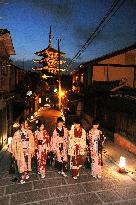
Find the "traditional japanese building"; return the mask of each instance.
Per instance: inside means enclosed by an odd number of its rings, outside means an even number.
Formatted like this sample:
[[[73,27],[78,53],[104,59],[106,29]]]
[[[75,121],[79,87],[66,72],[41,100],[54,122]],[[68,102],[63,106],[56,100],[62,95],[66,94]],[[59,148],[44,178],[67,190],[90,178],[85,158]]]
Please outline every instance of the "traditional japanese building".
[[[11,92],[14,88],[14,84],[15,74],[11,68],[12,67],[11,63],[10,58],[11,55],[15,55],[15,51],[13,45],[10,33],[7,29],[0,29],[0,147],[4,145],[6,143],[11,124],[12,119],[12,115],[13,115],[11,107],[12,106],[11,101],[13,96],[12,96]]]
[[[80,94],[81,98],[80,102],[77,102],[77,112],[79,103],[81,108],[79,113],[89,122],[87,123],[91,125],[93,119],[98,118],[102,126],[106,129],[111,132],[109,135],[115,142],[126,148],[130,151],[136,154],[136,143],[135,139],[136,133],[136,85],[136,42],[134,44],[120,50],[110,53],[106,55],[82,64],[78,66],[78,68],[71,73],[73,80],[73,91]]]
[[[50,25],[49,39],[49,43],[48,47],[44,49],[41,51],[35,53],[35,55],[40,56],[42,56],[42,59],[38,60],[34,60],[34,62],[35,62],[42,65],[42,67],[37,67],[32,69],[34,70],[43,71],[48,71],[45,73],[51,73],[56,74],[60,71],[61,71],[65,70],[61,68],[59,70],[59,61],[61,65],[62,64],[65,62],[62,58],[61,60],[61,58],[66,54],[62,52],[59,50],[59,44],[58,46],[58,50],[56,50],[56,49],[52,47],[52,36],[51,27]],[[59,59],[60,56],[60,60]]]

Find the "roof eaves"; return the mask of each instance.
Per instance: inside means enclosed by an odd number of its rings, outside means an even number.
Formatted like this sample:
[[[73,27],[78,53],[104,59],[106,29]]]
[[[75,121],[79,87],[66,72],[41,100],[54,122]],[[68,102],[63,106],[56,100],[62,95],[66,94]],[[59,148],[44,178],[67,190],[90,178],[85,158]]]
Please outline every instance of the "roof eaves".
[[[110,53],[100,57],[96,58],[85,63],[83,64],[85,65],[90,64],[91,62],[91,64],[104,60],[108,58],[110,58],[117,55],[124,53],[131,50],[136,49],[136,43],[135,43],[131,45],[122,49],[114,51],[115,52]]]

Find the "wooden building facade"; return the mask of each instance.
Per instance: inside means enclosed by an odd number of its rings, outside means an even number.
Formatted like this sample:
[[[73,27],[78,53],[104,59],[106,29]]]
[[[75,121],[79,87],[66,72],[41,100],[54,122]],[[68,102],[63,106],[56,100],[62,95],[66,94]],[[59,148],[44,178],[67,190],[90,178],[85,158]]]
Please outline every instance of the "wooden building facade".
[[[93,118],[98,118],[102,126],[106,129],[110,130],[113,134],[112,139],[116,141],[120,144],[117,139],[118,134],[129,140],[132,143],[136,144],[136,107],[136,44],[131,46],[99,58],[80,65],[80,66],[70,74],[73,76],[73,91],[76,92],[81,93],[83,97],[83,110],[82,114],[87,120],[91,124]]]

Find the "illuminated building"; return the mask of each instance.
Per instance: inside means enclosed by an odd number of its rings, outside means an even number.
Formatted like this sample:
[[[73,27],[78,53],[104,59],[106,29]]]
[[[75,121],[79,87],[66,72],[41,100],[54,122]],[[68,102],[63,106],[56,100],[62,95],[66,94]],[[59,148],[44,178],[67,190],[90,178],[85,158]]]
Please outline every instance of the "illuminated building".
[[[52,46],[52,36],[51,27],[50,25],[49,39],[49,43],[48,47],[44,49],[41,51],[35,53],[35,55],[40,56],[42,56],[42,59],[38,60],[34,60],[34,62],[35,62],[42,65],[42,67],[38,67],[32,69],[34,70],[39,71],[49,71],[47,72],[52,73],[56,75],[59,71],[59,66],[58,68],[59,62],[59,54],[58,50],[54,49]],[[64,59],[60,59],[60,64],[61,66],[64,62],[65,63]],[[65,54],[66,53],[60,52],[60,57],[63,57]],[[60,71],[64,71],[64,69],[60,68]]]

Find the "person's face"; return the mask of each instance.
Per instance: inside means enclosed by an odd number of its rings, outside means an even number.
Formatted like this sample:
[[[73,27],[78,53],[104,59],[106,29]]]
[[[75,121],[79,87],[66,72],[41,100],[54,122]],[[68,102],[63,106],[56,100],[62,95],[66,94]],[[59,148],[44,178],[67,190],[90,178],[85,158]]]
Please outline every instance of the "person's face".
[[[93,125],[94,130],[95,129],[98,129],[99,125],[100,124],[95,124],[97,125]]]
[[[59,122],[58,125],[58,127],[62,127],[63,126],[63,122]]]
[[[44,130],[44,124],[42,124],[39,129],[40,131]]]
[[[24,124],[24,128],[27,129],[29,125],[28,124],[27,120],[25,120]]]
[[[28,127],[28,122],[25,120],[21,125],[20,124],[21,128],[27,129]]]
[[[75,127],[76,129],[80,129],[80,124],[76,124],[75,122]]]

